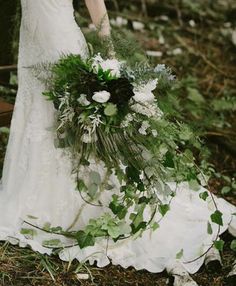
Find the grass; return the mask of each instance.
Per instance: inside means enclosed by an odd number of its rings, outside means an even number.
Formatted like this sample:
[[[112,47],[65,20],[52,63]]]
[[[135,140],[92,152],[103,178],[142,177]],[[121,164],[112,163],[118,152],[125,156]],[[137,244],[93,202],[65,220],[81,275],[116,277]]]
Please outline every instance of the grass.
[[[236,157],[235,140],[236,120],[235,113],[236,89],[235,79],[236,71],[236,61],[235,54],[236,48],[232,41],[231,33],[236,23],[232,13],[236,8],[234,1],[214,1],[214,5],[210,5],[210,1],[186,1],[169,1],[159,1],[157,12],[153,15],[154,10],[151,5],[147,5],[149,17],[145,16],[136,4],[138,1],[130,1],[131,7],[127,8],[126,1],[119,1],[119,12],[113,12],[113,1],[108,1],[108,6],[112,9],[111,14],[113,18],[118,15],[128,19],[128,26],[121,28],[125,33],[133,35],[145,50],[159,51],[164,55],[160,58],[152,58],[153,62],[165,63],[173,68],[182,84],[173,91],[178,99],[179,115],[183,121],[195,123],[195,128],[204,135],[204,139],[211,153],[210,161],[215,169],[223,175],[213,178],[210,183],[210,190],[216,194],[223,197],[236,205],[235,192],[233,187],[225,195],[221,191],[223,186],[233,184],[236,173]],[[28,248],[22,248],[5,243],[0,243],[0,286],[56,285],[60,286],[85,285],[123,286],[130,285],[151,285],[165,286],[168,278],[167,273],[153,274],[143,271],[136,271],[132,268],[124,269],[118,266],[110,266],[102,268],[85,264],[81,265],[77,262],[68,263],[60,261],[57,256],[48,257],[34,252]],[[205,286],[220,286],[225,285],[224,280],[231,268],[232,263],[235,258],[235,253],[230,248],[230,243],[233,238],[228,234],[224,234],[223,238],[226,242],[222,255],[223,263],[223,268],[215,273],[203,266],[198,273],[193,275],[198,284]],[[7,141],[7,134],[0,133],[0,164],[2,167]],[[86,12],[82,5],[79,20],[83,27],[87,27],[88,19]],[[138,20],[145,24],[142,31],[132,29],[132,20]],[[88,273],[90,278],[86,280],[79,280],[77,273]],[[14,98],[11,93],[0,94],[11,103]],[[169,17],[168,21],[155,17],[163,14]],[[181,50],[179,54],[173,53],[177,49]],[[190,25],[190,20],[194,20],[195,25]],[[199,94],[204,100],[199,102]]]

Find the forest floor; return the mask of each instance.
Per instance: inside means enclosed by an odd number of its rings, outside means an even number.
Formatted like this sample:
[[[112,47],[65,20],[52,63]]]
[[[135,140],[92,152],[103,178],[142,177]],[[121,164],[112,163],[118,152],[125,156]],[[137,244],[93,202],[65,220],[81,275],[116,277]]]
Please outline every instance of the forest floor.
[[[150,1],[150,5],[141,7],[138,1],[129,1],[129,5],[124,1],[119,1],[118,6],[114,5],[115,1],[108,1],[111,18],[115,29],[120,30],[135,38],[149,54],[153,63],[164,63],[173,69],[181,84],[174,92],[178,95],[184,120],[195,123],[195,128],[201,130],[203,138],[211,153],[210,161],[219,174],[209,182],[211,191],[236,205],[235,187],[236,165],[236,121],[235,117],[236,105],[236,24],[235,20],[236,6],[232,1],[214,1],[214,5],[210,5],[211,1]],[[70,264],[60,261],[56,256],[48,257],[34,252],[27,248],[23,249],[6,243],[0,243],[0,286],[27,286],[36,285],[45,286],[49,285],[66,286],[80,285],[117,286],[168,285],[168,276],[166,272],[159,274],[152,274],[145,271],[136,271],[132,268],[124,269],[118,266],[109,266],[102,269],[85,264],[79,265],[77,261]],[[226,243],[222,254],[223,268],[215,271],[202,267],[198,273],[192,275],[195,281],[201,286],[228,286],[224,281],[236,257],[234,251],[229,247],[233,238],[227,233],[222,236]],[[0,170],[3,164],[8,135],[6,129],[0,129]],[[11,80],[13,85],[10,89],[0,88],[0,97],[4,97],[8,102],[15,103],[14,75]],[[86,33],[88,24],[88,18],[83,6],[81,8],[79,21]],[[89,280],[80,280],[75,271],[79,267],[79,273],[89,273]]]

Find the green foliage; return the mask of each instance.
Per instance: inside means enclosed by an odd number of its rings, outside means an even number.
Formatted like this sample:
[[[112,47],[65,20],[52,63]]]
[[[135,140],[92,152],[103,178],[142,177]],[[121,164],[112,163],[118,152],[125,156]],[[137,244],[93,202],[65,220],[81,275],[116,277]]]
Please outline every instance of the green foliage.
[[[223,226],[222,215],[222,213],[218,210],[216,210],[211,216],[211,218],[212,222],[213,222],[221,226]]]
[[[181,259],[182,258],[184,253],[183,249],[181,249],[176,255],[176,259]]]
[[[224,244],[225,244],[223,240],[218,240],[214,242],[214,246],[217,250],[222,251],[223,251]]]
[[[236,239],[232,240],[231,245],[230,243],[230,248],[234,251],[236,252]]]

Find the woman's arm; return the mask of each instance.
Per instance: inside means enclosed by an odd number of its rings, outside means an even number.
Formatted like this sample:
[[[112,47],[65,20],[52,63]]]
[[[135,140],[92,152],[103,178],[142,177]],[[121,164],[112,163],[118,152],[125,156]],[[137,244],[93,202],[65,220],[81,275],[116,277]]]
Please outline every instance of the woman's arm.
[[[107,11],[104,1],[105,0],[85,0],[87,8],[88,8],[91,18],[95,26],[98,28],[100,36],[106,38],[106,37],[110,37],[111,31],[108,14]]]

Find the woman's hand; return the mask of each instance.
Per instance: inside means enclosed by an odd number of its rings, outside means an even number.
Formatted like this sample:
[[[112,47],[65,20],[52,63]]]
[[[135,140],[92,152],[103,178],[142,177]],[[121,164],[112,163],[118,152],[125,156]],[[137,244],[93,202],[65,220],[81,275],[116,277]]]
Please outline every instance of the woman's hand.
[[[108,15],[104,0],[85,0],[87,8],[88,8],[90,15],[94,25],[95,25],[101,38],[111,37],[111,29]]]
[[[111,37],[111,28],[107,11],[104,0],[85,0],[88,9],[92,20],[98,31],[98,33],[101,38],[101,40],[108,44],[109,49],[108,52],[108,56],[111,58],[115,58],[115,51],[113,43]]]

